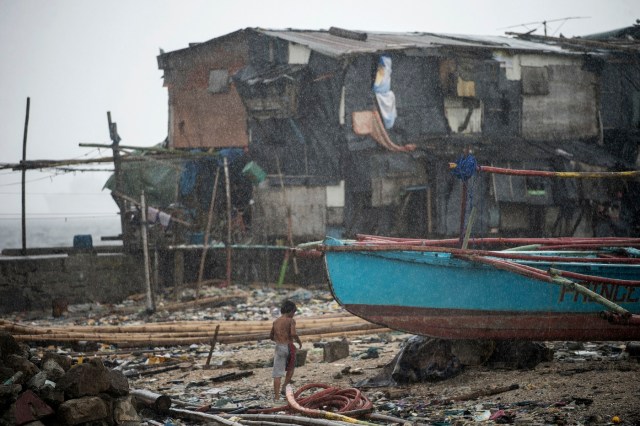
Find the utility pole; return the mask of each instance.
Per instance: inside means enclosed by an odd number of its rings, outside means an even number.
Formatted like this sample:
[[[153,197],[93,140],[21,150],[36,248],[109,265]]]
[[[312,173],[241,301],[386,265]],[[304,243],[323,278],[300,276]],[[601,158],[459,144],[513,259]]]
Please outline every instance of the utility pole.
[[[22,168],[22,174],[21,191],[22,201],[21,199],[22,209],[21,219],[22,221],[21,225],[22,233],[22,254],[24,257],[27,253],[26,240],[26,168]],[[29,118],[30,108],[30,99],[31,98],[27,97],[26,109],[26,113],[23,137],[23,149],[22,156],[23,166],[26,162],[26,152],[27,138]]]

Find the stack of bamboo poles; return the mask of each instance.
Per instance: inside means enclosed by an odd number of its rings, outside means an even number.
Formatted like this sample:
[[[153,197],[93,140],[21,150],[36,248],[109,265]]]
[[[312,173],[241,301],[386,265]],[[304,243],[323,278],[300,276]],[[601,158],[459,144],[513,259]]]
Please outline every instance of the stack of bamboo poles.
[[[155,323],[140,325],[108,326],[80,326],[70,325],[53,327],[45,326],[31,326],[0,319],[0,331],[10,332],[16,340],[24,342],[37,342],[58,343],[84,341],[90,341],[116,345],[120,348],[158,346],[173,346],[208,343],[213,340],[216,328],[219,324],[217,342],[225,344],[263,340],[268,340],[272,321],[191,321]],[[327,315],[319,317],[297,317],[296,321],[298,334],[308,341],[320,340],[328,338],[355,335],[375,334],[389,331],[389,329],[365,321],[358,317],[347,315]]]

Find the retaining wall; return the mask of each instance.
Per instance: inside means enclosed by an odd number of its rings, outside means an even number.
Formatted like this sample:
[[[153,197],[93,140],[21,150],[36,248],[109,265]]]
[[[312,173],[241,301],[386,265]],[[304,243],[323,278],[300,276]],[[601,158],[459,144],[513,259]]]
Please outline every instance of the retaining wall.
[[[136,257],[120,253],[98,254],[89,252],[65,255],[10,257],[0,256],[0,314],[12,312],[44,310],[51,314],[52,300],[62,297],[68,304],[91,303],[118,303],[131,294],[144,292],[144,278],[142,264]]]

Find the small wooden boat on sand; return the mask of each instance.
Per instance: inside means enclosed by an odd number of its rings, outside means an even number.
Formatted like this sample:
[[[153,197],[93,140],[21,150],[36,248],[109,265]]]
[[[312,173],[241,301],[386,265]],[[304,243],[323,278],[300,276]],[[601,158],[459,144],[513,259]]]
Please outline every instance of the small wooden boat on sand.
[[[360,236],[357,240],[326,239],[322,247],[332,293],[335,299],[350,312],[371,322],[410,333],[448,339],[599,340],[640,340],[640,239],[624,238],[470,239],[469,246],[484,249],[453,247],[459,240],[427,240]]]

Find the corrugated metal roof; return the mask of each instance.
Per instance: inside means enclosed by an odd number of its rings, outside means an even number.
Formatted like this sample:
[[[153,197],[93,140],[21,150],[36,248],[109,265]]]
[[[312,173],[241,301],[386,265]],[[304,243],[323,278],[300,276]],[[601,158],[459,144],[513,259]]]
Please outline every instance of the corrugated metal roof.
[[[528,41],[502,36],[457,35],[416,32],[411,33],[357,32],[361,34],[366,34],[366,40],[358,40],[335,35],[326,30],[284,30],[262,29],[257,28],[255,30],[268,36],[277,38],[303,45],[314,51],[333,57],[345,56],[358,53],[374,53],[387,51],[411,49],[467,48],[495,50],[500,49],[537,52],[547,52],[572,54],[572,52],[556,45]]]

